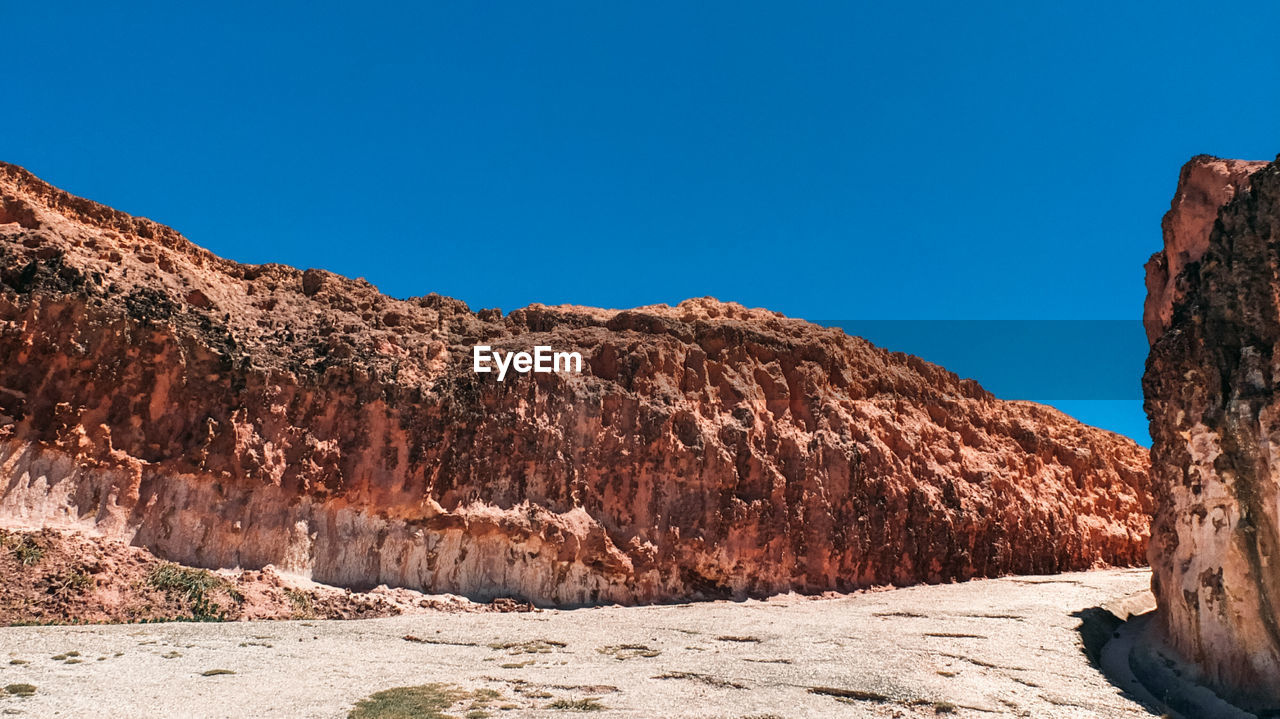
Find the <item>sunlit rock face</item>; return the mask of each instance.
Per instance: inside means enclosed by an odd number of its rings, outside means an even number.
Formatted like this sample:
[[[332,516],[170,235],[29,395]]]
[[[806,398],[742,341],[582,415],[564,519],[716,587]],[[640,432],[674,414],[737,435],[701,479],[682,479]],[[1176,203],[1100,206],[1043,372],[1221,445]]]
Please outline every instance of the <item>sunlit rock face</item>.
[[[1280,708],[1280,450],[1280,404],[1277,399],[1280,328],[1280,166],[1229,161],[1201,156],[1193,159],[1183,170],[1173,205],[1165,220],[1165,250],[1149,263],[1148,322],[1153,343],[1143,384],[1153,440],[1152,469],[1156,501],[1150,556],[1159,606],[1159,626],[1175,649],[1198,664],[1217,689],[1250,708]],[[1161,280],[1163,269],[1178,268],[1177,274]]]
[[[1039,405],[996,400],[976,384],[912,356],[887,352],[840,331],[708,298],[623,311],[540,304],[504,315],[436,295],[397,301],[364,282],[317,270],[229,262],[191,244],[171,229],[60,192],[14,166],[0,166],[0,518],[9,524],[86,526],[184,563],[217,567],[275,567],[352,588],[385,584],[485,598],[511,595],[550,605],[754,596],[1143,563],[1150,507],[1147,454],[1132,442]],[[581,373],[476,374],[471,349],[481,343],[504,353],[542,345],[583,355]]]
[[[1249,178],[1267,163],[1236,160],[1225,160],[1201,154],[1187,163],[1182,168],[1174,198],[1162,222],[1163,249],[1152,256],[1146,266],[1146,284],[1148,292],[1144,308],[1143,320],[1149,341],[1153,343],[1171,323],[1174,305],[1180,300],[1186,289],[1179,284],[1179,278],[1188,266],[1199,262],[1209,245],[1209,238],[1221,207],[1249,187]]]

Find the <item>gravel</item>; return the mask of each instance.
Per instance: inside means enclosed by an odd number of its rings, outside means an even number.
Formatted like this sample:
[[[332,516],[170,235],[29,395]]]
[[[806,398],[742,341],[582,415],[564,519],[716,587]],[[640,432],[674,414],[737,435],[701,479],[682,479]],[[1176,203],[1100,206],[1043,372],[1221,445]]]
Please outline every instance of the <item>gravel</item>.
[[[30,697],[0,696],[0,713],[34,717],[345,717],[359,699],[391,687],[441,683],[473,693],[448,712],[454,716],[563,717],[575,715],[562,707],[601,705],[593,717],[1001,717],[1148,717],[1153,715],[1108,682],[1084,655],[1080,631],[1082,611],[1146,591],[1148,570],[1106,570],[1041,577],[1017,577],[867,592],[831,598],[784,596],[765,601],[715,602],[639,607],[608,607],[527,613],[445,613],[350,621],[295,621],[0,628],[0,686],[29,683],[37,688]],[[78,651],[78,664],[52,658]],[[477,689],[498,692],[477,704]]]

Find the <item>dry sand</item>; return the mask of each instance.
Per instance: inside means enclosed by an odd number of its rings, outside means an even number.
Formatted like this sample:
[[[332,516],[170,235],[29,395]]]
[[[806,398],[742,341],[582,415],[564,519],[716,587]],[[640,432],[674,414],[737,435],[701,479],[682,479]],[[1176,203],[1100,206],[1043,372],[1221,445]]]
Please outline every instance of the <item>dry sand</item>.
[[[368,620],[0,628],[0,686],[23,682],[37,686],[33,697],[0,697],[0,712],[29,717],[345,717],[358,700],[384,688],[438,682],[501,693],[484,711],[495,717],[565,717],[577,714],[548,707],[556,700],[595,697],[604,708],[585,717],[935,717],[1149,717],[1153,714],[1108,682],[1083,654],[1078,612],[1146,591],[1148,570],[1107,570],[1042,577],[1017,577],[869,592],[824,600],[790,596],[769,600],[511,613],[431,614]],[[461,702],[450,713],[463,718],[469,706]],[[811,691],[830,687],[845,697]],[[235,673],[203,676],[216,668]]]

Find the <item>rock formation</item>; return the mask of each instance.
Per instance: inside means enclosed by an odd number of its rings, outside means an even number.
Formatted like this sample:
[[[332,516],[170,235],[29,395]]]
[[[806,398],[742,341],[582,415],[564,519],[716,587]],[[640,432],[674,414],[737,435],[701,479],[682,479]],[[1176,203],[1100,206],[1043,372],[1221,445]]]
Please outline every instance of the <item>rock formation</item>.
[[[1159,611],[1156,625],[1170,647],[1204,671],[1203,680],[1245,708],[1280,708],[1280,502],[1280,451],[1271,442],[1280,438],[1280,403],[1277,394],[1280,330],[1280,262],[1276,243],[1280,235],[1280,165],[1222,160],[1203,156],[1192,159],[1182,170],[1177,193],[1164,222],[1165,249],[1148,264],[1147,330],[1153,343],[1143,383],[1152,436],[1152,474],[1156,501],[1150,556]]]
[[[505,601],[479,605],[455,596],[427,596],[407,589],[379,587],[367,593],[352,592],[279,575],[272,569],[210,572],[158,560],[145,549],[76,531],[46,529],[35,532],[11,532],[0,528],[0,627],[16,624],[68,624],[195,620],[332,619],[371,618],[431,612],[483,612],[530,611],[532,607]]]
[[[1199,262],[1208,245],[1208,239],[1218,215],[1218,210],[1240,191],[1247,188],[1250,176],[1267,163],[1220,159],[1203,155],[1194,158],[1183,166],[1171,208],[1162,220],[1163,250],[1154,254],[1146,265],[1146,284],[1148,292],[1144,308],[1143,320],[1149,341],[1153,343],[1171,323],[1173,307],[1185,291],[1177,284],[1186,266]]]
[[[1134,443],[1036,404],[997,400],[977,385],[918,358],[885,351],[837,330],[709,299],[620,311],[566,306],[471,312],[462,302],[434,295],[397,301],[368,284],[322,271],[229,262],[195,246],[170,229],[58,191],[16,166],[0,165],[0,515],[8,525],[81,527],[147,548],[165,559],[207,567],[275,567],[326,583],[359,588],[382,584],[485,598],[510,595],[545,604],[652,601],[807,592],[1143,563],[1150,511],[1146,453]],[[549,345],[587,358],[582,374],[480,375],[470,366],[475,343],[507,351]]]

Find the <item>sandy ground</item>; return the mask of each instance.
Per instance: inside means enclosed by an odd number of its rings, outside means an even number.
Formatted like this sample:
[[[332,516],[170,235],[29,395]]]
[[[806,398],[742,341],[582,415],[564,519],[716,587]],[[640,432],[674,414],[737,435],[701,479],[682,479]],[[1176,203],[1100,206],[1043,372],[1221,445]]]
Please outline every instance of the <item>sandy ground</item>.
[[[1041,577],[1020,577],[862,593],[821,600],[791,596],[765,601],[699,603],[650,607],[609,607],[524,614],[431,614],[367,620],[192,623],[66,627],[0,628],[0,686],[23,682],[37,686],[32,697],[0,697],[0,713],[32,717],[345,717],[357,700],[389,687],[440,682],[471,690],[489,688],[502,694],[483,713],[499,717],[563,717],[575,714],[549,707],[555,700],[594,697],[606,708],[588,717],[998,717],[1149,717],[1153,715],[1108,682],[1084,657],[1076,612],[1144,591],[1150,582],[1147,570],[1110,570]],[[469,708],[461,703],[450,713],[463,717]],[[215,668],[235,672],[203,676]]]

